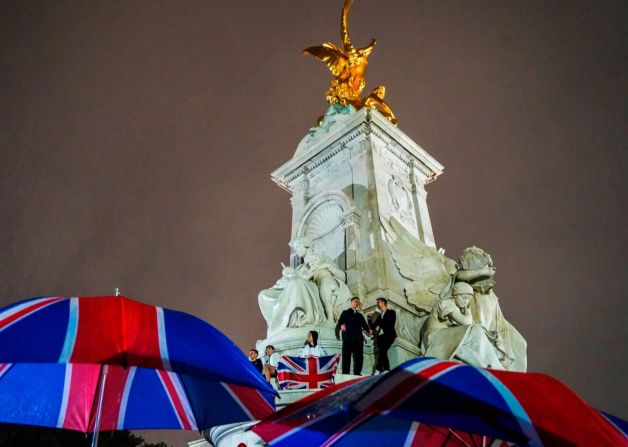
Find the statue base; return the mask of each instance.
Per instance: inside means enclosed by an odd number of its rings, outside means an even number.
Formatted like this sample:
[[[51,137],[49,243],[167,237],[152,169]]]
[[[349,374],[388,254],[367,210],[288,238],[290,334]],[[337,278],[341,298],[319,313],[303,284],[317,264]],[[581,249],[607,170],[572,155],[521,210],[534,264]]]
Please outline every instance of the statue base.
[[[266,346],[270,345],[274,346],[276,352],[282,355],[297,356],[304,345],[307,333],[310,331],[317,331],[319,335],[318,344],[330,355],[342,352],[342,341],[337,339],[335,333],[335,324],[331,323],[324,323],[320,325],[297,328],[287,328],[281,331],[271,335],[267,339],[256,341],[256,348],[262,356],[265,351]],[[374,373],[375,357],[373,338],[365,337],[364,352],[364,361],[362,371],[362,375],[368,375]],[[351,371],[353,371],[353,365],[351,365]],[[339,365],[339,372],[341,369],[341,365]]]
[[[282,355],[297,356],[304,345],[307,333],[312,330],[317,331],[319,335],[318,344],[324,348],[328,355],[331,355],[342,352],[342,341],[337,339],[335,333],[335,325],[331,323],[321,324],[322,325],[299,328],[288,328],[256,342],[256,348],[261,356],[265,351],[266,346],[270,345],[274,346],[276,352]],[[387,353],[392,368],[408,360],[418,357],[420,353],[419,348],[402,339],[397,339]],[[374,339],[370,337],[365,337],[364,352],[364,361],[361,375],[369,375],[374,373],[378,352]],[[349,371],[353,372],[353,364]],[[341,372],[341,364],[338,371]]]

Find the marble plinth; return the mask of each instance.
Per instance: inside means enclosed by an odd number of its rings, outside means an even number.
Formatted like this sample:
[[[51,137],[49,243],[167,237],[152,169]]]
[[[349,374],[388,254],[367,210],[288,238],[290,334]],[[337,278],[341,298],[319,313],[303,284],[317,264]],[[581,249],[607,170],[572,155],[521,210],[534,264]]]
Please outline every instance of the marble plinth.
[[[311,130],[302,141],[292,159],[273,172],[272,180],[292,194],[292,232],[290,240],[306,237],[313,241],[313,252],[330,258],[346,275],[346,283],[351,293],[361,298],[365,314],[373,312],[377,297],[385,297],[396,313],[398,340],[390,354],[392,367],[419,354],[420,329],[427,312],[408,300],[406,289],[413,286],[412,281],[401,274],[389,247],[390,242],[381,220],[394,219],[409,234],[430,250],[435,251],[435,242],[427,206],[426,185],[443,172],[443,166],[375,110],[363,109],[356,111],[351,106],[341,107],[334,105],[329,108],[321,125]],[[260,353],[267,344],[273,344],[281,353],[295,354],[301,346],[308,330],[318,330],[321,335],[318,342],[330,353],[340,352],[340,344],[326,325],[286,329],[257,343]],[[365,347],[365,372],[371,372],[374,361],[374,350],[372,344]],[[289,264],[296,268],[305,261],[293,248]]]

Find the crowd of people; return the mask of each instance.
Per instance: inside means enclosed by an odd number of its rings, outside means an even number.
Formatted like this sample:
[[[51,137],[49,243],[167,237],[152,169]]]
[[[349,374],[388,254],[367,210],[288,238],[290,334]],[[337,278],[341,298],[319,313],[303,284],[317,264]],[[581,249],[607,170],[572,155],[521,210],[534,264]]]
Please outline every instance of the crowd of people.
[[[379,374],[390,370],[388,351],[398,335],[395,330],[396,314],[394,310],[388,308],[388,302],[386,298],[381,297],[376,300],[379,313],[374,319],[370,318],[366,319],[360,310],[360,298],[355,296],[350,300],[351,306],[340,314],[336,327],[336,337],[342,340],[341,370],[343,374],[350,374],[351,359],[353,359],[353,375],[361,375],[363,364],[364,336],[375,337],[376,342],[379,353],[376,361],[375,374]],[[277,372],[280,356],[272,345],[267,345],[263,356],[259,357],[259,351],[253,348],[249,350],[249,359],[257,370],[270,382],[277,377]],[[318,344],[318,331],[308,331],[303,347],[297,355],[302,358],[313,357],[322,357],[328,355],[324,348]]]

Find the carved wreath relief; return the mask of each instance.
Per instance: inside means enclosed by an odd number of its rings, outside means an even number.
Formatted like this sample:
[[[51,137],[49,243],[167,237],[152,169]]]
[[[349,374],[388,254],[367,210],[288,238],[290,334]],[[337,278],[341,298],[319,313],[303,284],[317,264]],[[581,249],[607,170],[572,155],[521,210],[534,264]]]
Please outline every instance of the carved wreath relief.
[[[401,180],[396,176],[392,174],[387,183],[387,189],[389,200],[392,205],[394,214],[399,217],[400,220],[409,224],[413,227],[414,226],[412,197],[411,193]]]

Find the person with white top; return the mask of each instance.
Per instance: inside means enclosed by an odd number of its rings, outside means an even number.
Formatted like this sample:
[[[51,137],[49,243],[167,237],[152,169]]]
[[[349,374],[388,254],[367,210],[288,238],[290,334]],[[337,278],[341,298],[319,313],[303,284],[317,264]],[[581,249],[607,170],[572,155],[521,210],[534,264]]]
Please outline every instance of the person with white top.
[[[262,362],[263,366],[263,373],[269,383],[272,378],[277,378],[277,369],[280,359],[280,355],[275,352],[274,346],[268,345],[265,349],[265,355],[261,357]]]
[[[303,358],[310,357],[321,357],[327,355],[326,351],[317,343],[318,337],[318,331],[309,331],[307,335],[306,340],[304,346],[299,353],[299,357]]]

